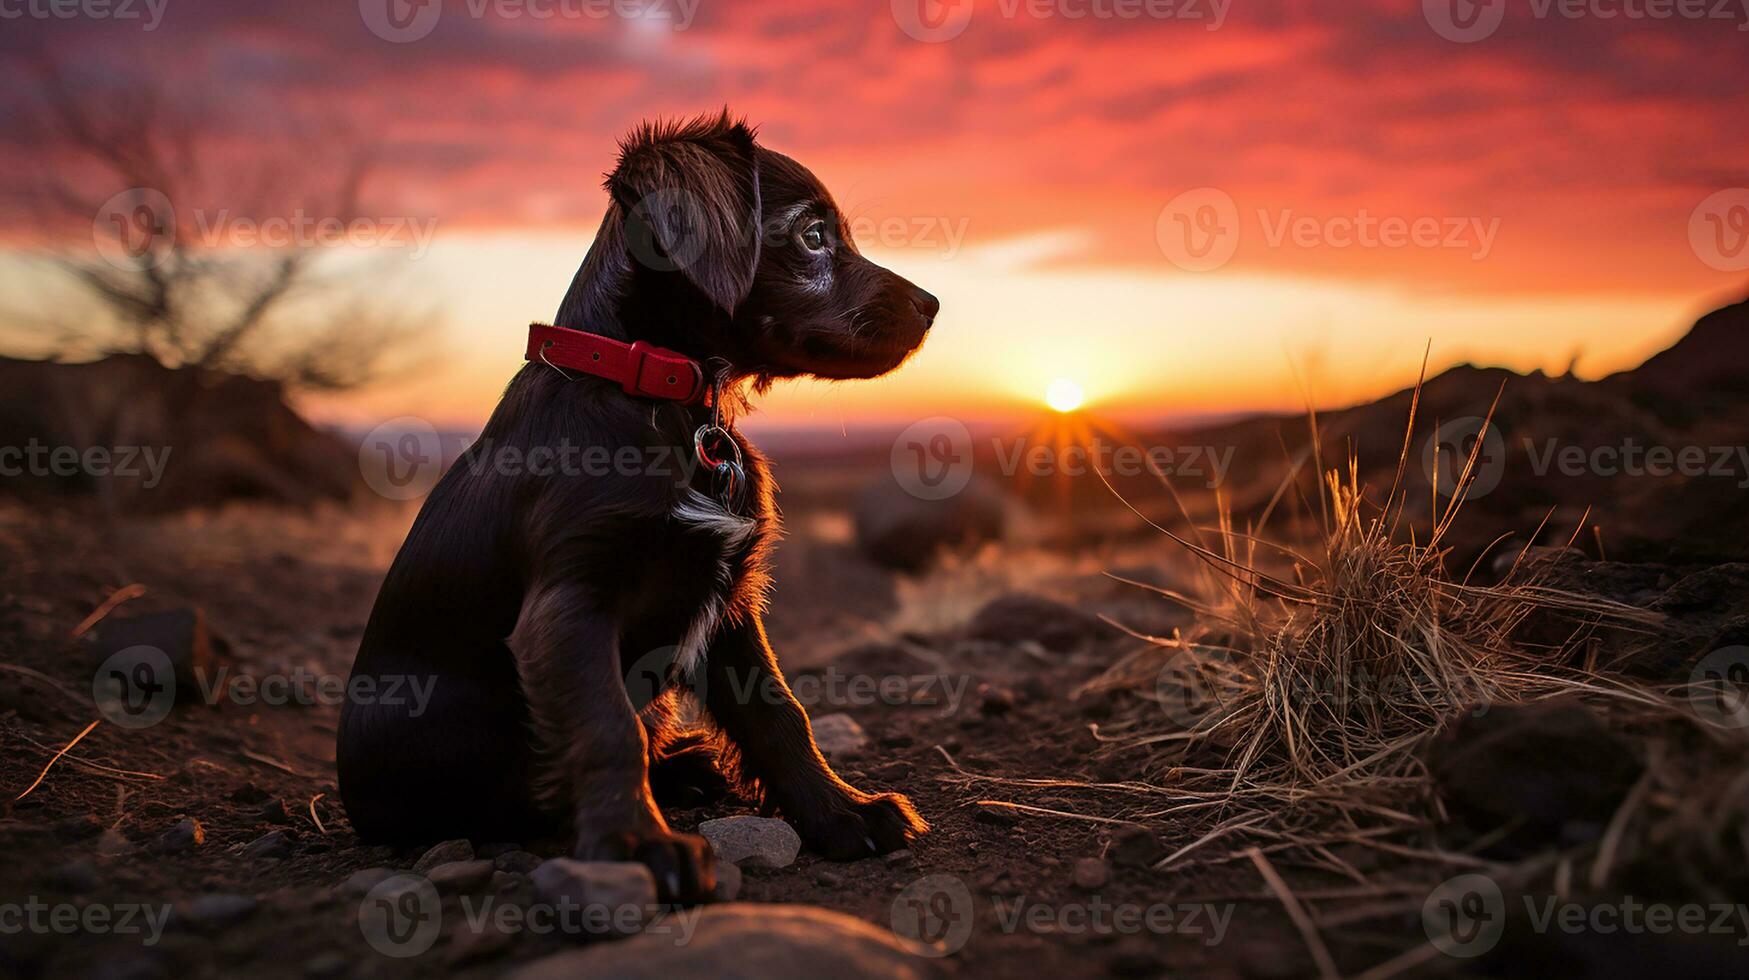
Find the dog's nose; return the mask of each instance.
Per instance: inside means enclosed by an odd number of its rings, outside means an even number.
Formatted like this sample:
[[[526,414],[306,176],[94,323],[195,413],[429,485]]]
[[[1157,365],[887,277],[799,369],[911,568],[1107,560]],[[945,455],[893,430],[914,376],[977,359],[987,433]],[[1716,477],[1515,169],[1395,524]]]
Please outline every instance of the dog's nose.
[[[912,296],[912,301],[915,307],[926,321],[932,322],[939,310],[940,306],[939,300],[932,294],[918,287],[913,287]]]

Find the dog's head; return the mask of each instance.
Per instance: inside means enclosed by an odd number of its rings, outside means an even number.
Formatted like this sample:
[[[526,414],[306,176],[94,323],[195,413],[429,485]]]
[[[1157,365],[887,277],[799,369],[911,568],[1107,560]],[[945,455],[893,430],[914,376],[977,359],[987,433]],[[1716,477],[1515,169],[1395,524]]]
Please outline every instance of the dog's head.
[[[715,314],[695,328],[720,335],[688,338],[684,347],[722,357],[743,373],[765,378],[807,375],[837,379],[874,377],[895,368],[921,344],[940,305],[934,296],[858,253],[845,219],[822,183],[796,160],[758,146],[750,128],[725,114],[673,125],[641,127],[622,143],[620,161],[606,182],[630,255],[634,289],[689,291]]]

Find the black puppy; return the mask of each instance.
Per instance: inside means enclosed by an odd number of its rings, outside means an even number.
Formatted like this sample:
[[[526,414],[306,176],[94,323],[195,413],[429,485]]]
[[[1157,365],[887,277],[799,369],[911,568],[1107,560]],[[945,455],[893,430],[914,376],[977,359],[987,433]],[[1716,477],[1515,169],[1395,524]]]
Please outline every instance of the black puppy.
[[[833,859],[850,859],[899,849],[928,828],[904,795],[861,793],[834,774],[813,741],[807,716],[783,680],[762,627],[767,555],[780,530],[765,460],[731,425],[745,389],[760,391],[777,377],[870,378],[894,369],[920,345],[939,307],[935,297],[859,255],[827,190],[799,163],[757,145],[752,131],[724,114],[677,124],[643,126],[622,142],[618,166],[607,178],[611,207],[554,321],[561,339],[639,341],[677,352],[701,366],[700,380],[666,365],[649,385],[709,389],[703,400],[655,397],[552,361],[552,341],[536,341],[474,447],[432,490],[382,586],[353,668],[353,684],[371,683],[378,696],[350,696],[342,709],[337,751],[340,792],[354,827],[366,841],[413,843],[456,837],[516,840],[568,822],[579,858],[642,861],[653,870],[665,900],[702,901],[715,885],[711,852],[703,839],[670,831],[655,801],[665,786],[705,792],[729,784],[791,821],[808,846]],[[556,473],[532,463],[561,447],[583,447],[581,458],[615,463]],[[680,691],[696,695],[712,728],[682,732],[674,721]],[[385,693],[413,677],[431,685],[428,705]],[[694,437],[715,418],[721,443],[700,450]],[[745,475],[712,465],[739,452]]]

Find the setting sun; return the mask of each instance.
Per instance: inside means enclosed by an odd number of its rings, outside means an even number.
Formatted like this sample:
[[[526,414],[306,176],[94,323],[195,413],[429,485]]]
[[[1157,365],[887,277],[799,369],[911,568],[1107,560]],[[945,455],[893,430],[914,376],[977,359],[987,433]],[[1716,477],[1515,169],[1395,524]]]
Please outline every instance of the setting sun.
[[[1071,379],[1059,378],[1052,381],[1046,389],[1045,398],[1047,405],[1056,411],[1064,413],[1072,412],[1081,407],[1084,401],[1084,392],[1080,385]]]

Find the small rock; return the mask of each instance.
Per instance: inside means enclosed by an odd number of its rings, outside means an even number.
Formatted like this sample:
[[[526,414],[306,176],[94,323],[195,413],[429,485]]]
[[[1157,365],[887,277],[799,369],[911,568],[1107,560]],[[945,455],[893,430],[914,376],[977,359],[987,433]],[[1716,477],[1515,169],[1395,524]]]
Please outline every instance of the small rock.
[[[713,900],[719,902],[733,901],[740,893],[743,882],[743,876],[740,868],[733,864],[722,862],[716,866],[717,885],[713,893]]]
[[[781,819],[750,816],[737,816],[704,821],[697,831],[708,840],[720,861],[747,867],[779,868],[786,867],[794,862],[800,850],[801,841],[794,829]]]
[[[843,876],[835,872],[823,870],[816,874],[814,879],[817,884],[823,887],[834,888],[840,887],[844,884],[844,880]]]
[[[1152,833],[1144,828],[1135,827],[1120,832],[1114,840],[1111,853],[1115,863],[1121,867],[1147,868],[1165,856],[1165,848]]]
[[[291,823],[291,816],[283,800],[275,798],[263,805],[256,815],[257,820],[280,825],[286,825]]]
[[[96,867],[90,860],[81,858],[66,862],[49,871],[48,879],[51,886],[60,889],[77,894],[89,893],[99,886],[99,877]]]
[[[258,805],[266,803],[270,798],[270,794],[251,782],[245,782],[230,794],[230,801],[243,805]]]
[[[221,929],[236,924],[254,913],[260,904],[254,897],[232,894],[210,894],[200,896],[177,907],[182,920],[198,929],[205,930]]]
[[[494,864],[498,870],[515,874],[527,875],[542,863],[542,859],[534,854],[521,850],[513,850],[499,855],[494,858]]]
[[[1104,886],[1110,879],[1110,868],[1102,859],[1090,857],[1077,859],[1073,871],[1073,881],[1076,887],[1089,891],[1094,891]]]
[[[500,895],[519,888],[525,879],[522,875],[502,871],[494,870],[489,883],[489,888],[492,893]]]
[[[495,859],[504,854],[515,852],[521,849],[519,844],[504,842],[494,842],[481,845],[474,849],[478,858]]]
[[[495,871],[493,861],[479,860],[450,862],[438,865],[426,872],[427,879],[443,894],[476,893],[487,885]]]
[[[415,862],[412,870],[416,873],[424,874],[440,864],[474,860],[475,856],[471,843],[464,839],[456,839],[442,842],[431,847]]]
[[[1006,827],[1013,826],[1018,823],[1019,817],[1011,808],[996,806],[979,806],[974,814],[974,818],[977,822]]]
[[[847,714],[841,712],[822,716],[812,719],[812,728],[815,740],[822,753],[834,759],[859,753],[868,744],[868,736],[859,724]]]
[[[542,863],[529,877],[534,887],[544,901],[553,904],[568,902],[584,908],[605,907],[609,914],[599,919],[585,919],[592,924],[604,923],[609,931],[641,928],[645,918],[658,899],[653,874],[642,864],[627,862],[586,862],[565,858],[555,858]]]
[[[212,665],[214,645],[204,614],[199,608],[182,608],[131,616],[111,614],[86,635],[83,642],[92,666],[101,664],[114,654],[139,646],[154,647],[168,659],[177,681],[194,689]]]
[[[263,835],[252,841],[244,847],[242,853],[245,857],[259,859],[282,859],[290,857],[296,837],[291,831],[275,830]]]
[[[198,820],[184,817],[163,834],[156,842],[156,849],[162,853],[173,853],[183,851],[204,844],[206,837],[205,830]]]
[[[396,874],[393,869],[385,867],[362,869],[354,873],[335,889],[344,896],[351,898],[362,897],[378,884]]]
[[[893,867],[905,866],[911,864],[913,857],[912,852],[908,849],[898,849],[883,856],[884,863],[888,866]]]
[[[1008,690],[986,684],[980,686],[979,693],[980,698],[979,707],[980,713],[986,716],[993,717],[1005,715],[1011,711],[1014,706],[1014,697]]]

